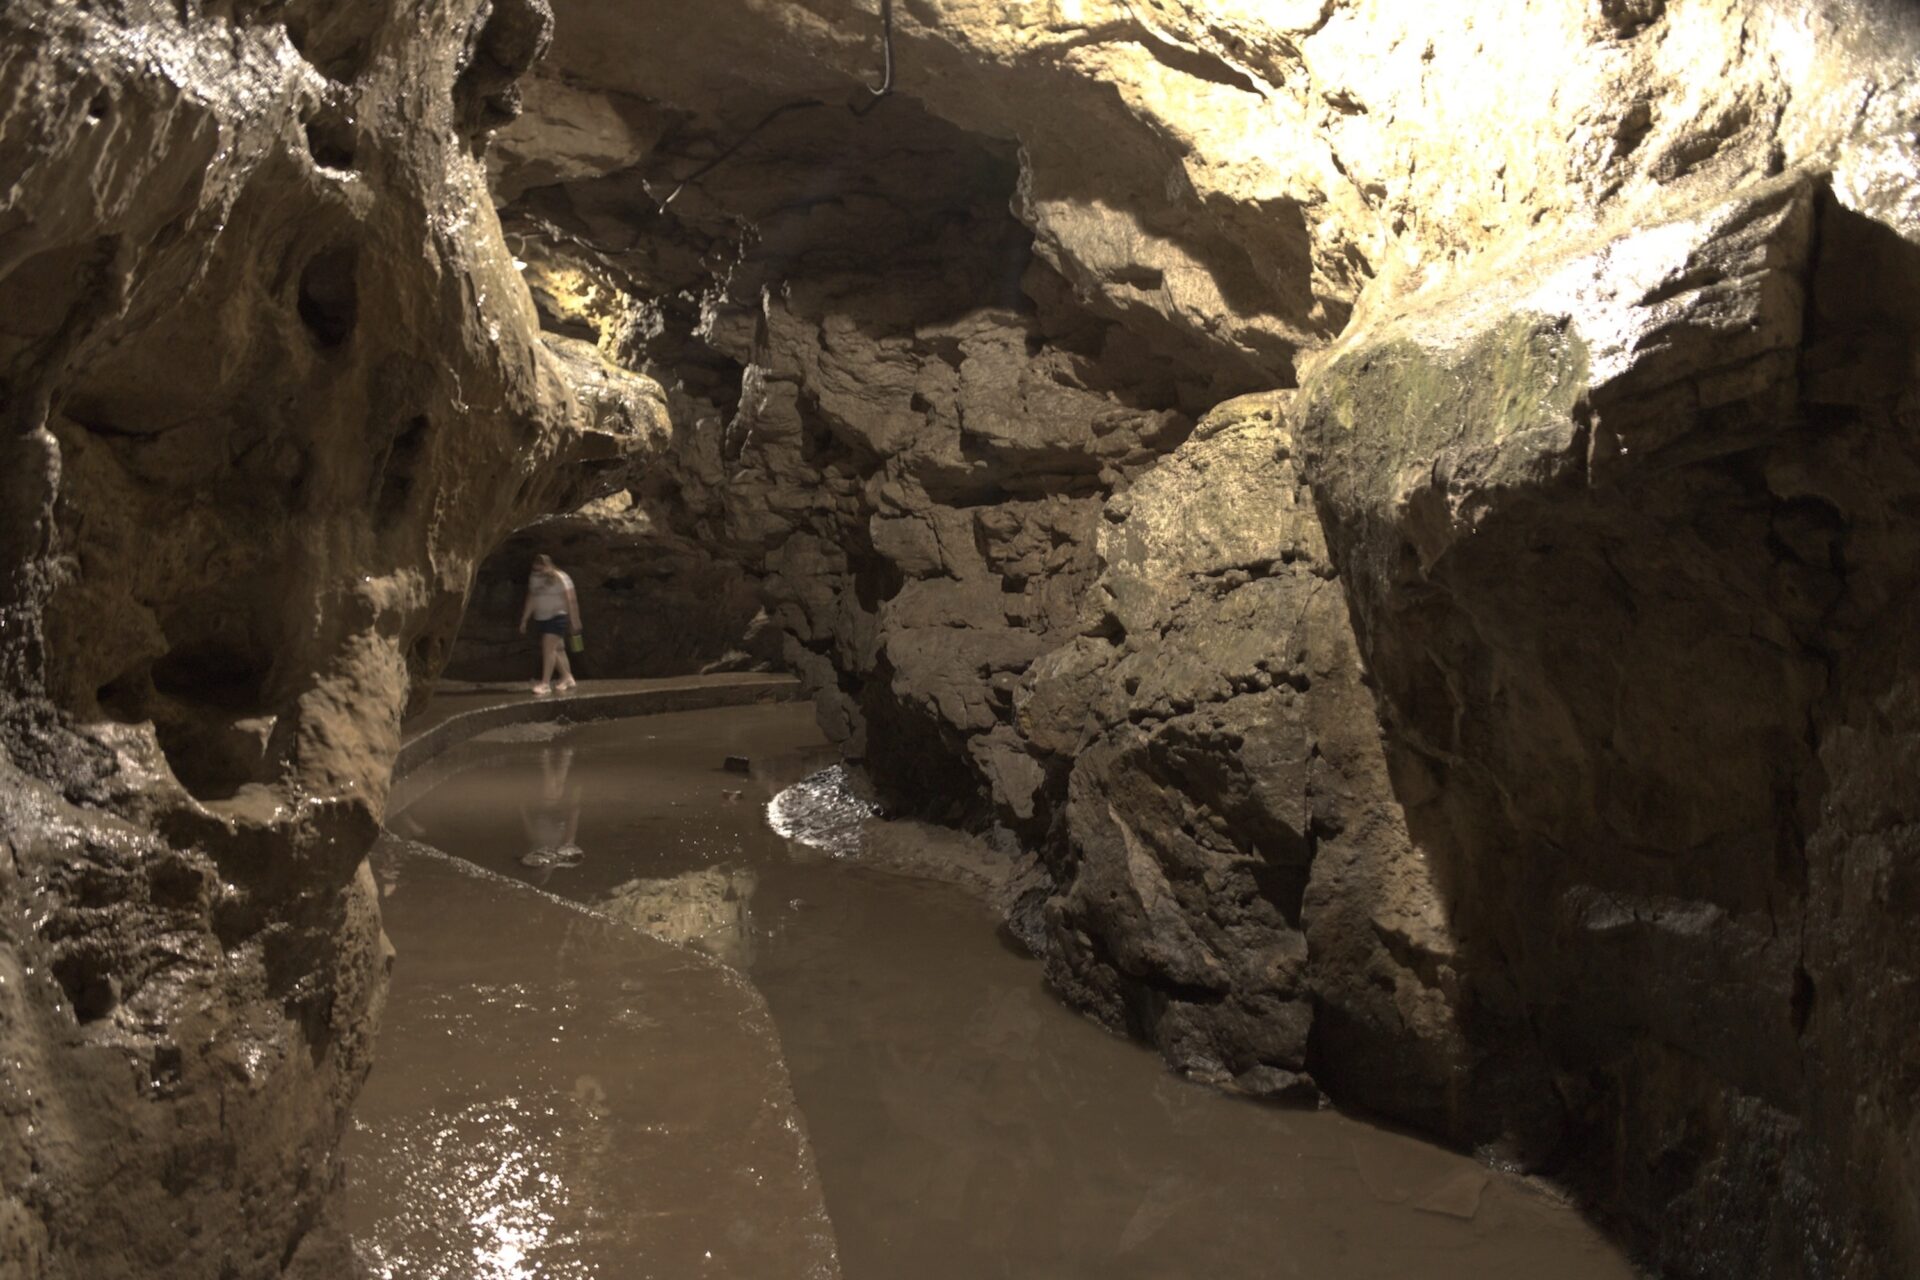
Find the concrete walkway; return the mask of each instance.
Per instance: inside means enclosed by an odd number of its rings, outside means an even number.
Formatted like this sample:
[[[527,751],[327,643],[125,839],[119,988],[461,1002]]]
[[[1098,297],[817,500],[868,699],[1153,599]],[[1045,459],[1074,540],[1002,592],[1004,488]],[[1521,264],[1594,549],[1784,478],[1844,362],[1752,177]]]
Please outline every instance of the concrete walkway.
[[[832,1280],[839,1275],[833,1232],[773,1021],[758,991],[727,966],[442,851],[388,835],[373,852],[386,932],[398,951],[372,1071],[347,1138],[349,1221],[367,1274],[385,1280],[507,1280],[524,1276],[739,1280]],[[593,683],[565,696],[533,699],[523,686],[457,686],[439,693],[426,713],[409,723],[395,784],[452,747],[502,726],[619,717],[794,698],[799,686],[790,678],[748,675]],[[431,768],[411,780],[431,786]]]
[[[564,721],[575,723],[799,698],[801,689],[798,679],[784,674],[724,673],[643,680],[582,681],[572,692],[535,697],[526,683],[481,683],[441,682],[425,710],[403,724],[403,745],[393,770],[396,781],[457,743],[488,731],[512,725]]]

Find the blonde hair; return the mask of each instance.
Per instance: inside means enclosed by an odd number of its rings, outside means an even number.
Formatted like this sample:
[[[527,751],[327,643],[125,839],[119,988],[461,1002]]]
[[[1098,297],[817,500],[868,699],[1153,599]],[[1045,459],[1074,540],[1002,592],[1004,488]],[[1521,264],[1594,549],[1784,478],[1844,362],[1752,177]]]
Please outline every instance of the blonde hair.
[[[532,566],[535,573],[557,574],[558,570],[551,557],[545,553],[539,553],[534,556]]]

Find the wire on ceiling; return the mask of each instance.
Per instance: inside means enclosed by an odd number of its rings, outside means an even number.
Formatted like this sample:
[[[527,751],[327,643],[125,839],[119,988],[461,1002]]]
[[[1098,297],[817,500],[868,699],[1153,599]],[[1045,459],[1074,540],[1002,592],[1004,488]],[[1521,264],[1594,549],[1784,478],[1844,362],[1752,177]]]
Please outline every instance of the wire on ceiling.
[[[662,212],[691,185],[716,170],[775,120],[795,111],[828,105],[816,99],[802,99],[775,107],[730,145],[683,178],[659,206]],[[877,86],[869,84],[863,86],[870,96],[866,101],[847,104],[850,112],[857,117],[866,117],[880,102],[894,93],[896,81],[896,67],[893,10],[893,0],[881,0],[882,46],[883,63],[881,83]]]

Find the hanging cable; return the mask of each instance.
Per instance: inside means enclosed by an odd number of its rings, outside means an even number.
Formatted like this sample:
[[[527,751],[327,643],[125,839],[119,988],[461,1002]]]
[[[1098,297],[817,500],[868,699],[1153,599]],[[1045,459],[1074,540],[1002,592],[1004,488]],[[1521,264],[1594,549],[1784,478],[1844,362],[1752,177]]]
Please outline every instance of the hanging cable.
[[[883,34],[883,78],[879,87],[867,86],[871,99],[863,104],[849,106],[855,116],[864,116],[875,108],[879,101],[893,94],[895,78],[894,28],[893,23],[893,0],[881,0],[881,14]]]
[[[664,211],[687,187],[716,169],[739,151],[750,141],[769,125],[782,116],[794,111],[827,105],[817,100],[799,100],[776,107],[743,134],[733,143],[682,179],[672,192],[659,206]]]
[[[791,112],[827,105],[816,99],[804,99],[787,103],[773,109],[729,146],[681,179],[674,189],[658,206],[662,212],[691,185],[717,169],[778,118]],[[881,83],[876,87],[870,84],[863,85],[870,97],[863,103],[849,103],[849,110],[857,117],[864,117],[895,90],[896,68],[894,34],[893,0],[881,0],[883,70]]]

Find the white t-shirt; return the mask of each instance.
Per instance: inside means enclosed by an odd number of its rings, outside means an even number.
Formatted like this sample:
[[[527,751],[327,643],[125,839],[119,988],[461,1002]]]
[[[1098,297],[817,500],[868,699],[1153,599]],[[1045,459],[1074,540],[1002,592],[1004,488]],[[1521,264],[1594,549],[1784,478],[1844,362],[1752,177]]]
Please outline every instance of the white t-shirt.
[[[529,591],[533,606],[534,620],[543,621],[568,613],[568,594],[573,590],[573,584],[569,576],[560,570],[551,575],[536,573],[530,578]]]

